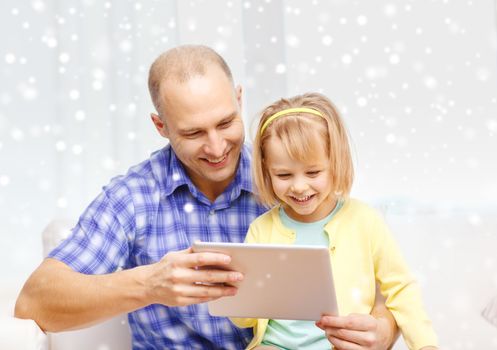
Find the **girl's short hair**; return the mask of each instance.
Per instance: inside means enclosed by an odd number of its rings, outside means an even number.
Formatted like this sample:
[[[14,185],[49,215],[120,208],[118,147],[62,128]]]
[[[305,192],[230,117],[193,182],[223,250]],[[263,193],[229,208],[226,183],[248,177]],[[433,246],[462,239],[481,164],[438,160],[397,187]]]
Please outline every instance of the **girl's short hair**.
[[[313,156],[323,151],[327,152],[330,163],[331,179],[334,188],[334,192],[337,197],[348,197],[353,181],[354,170],[348,138],[347,131],[337,109],[327,97],[319,93],[307,93],[288,98],[283,98],[266,107],[262,112],[253,146],[253,180],[261,203],[268,206],[276,205],[278,199],[272,188],[270,174],[265,164],[265,147],[270,137],[276,137],[281,140],[289,155],[293,159],[305,162],[311,161]],[[261,128],[269,117],[283,110],[300,107],[310,108],[320,112],[322,116],[304,112],[291,112],[275,119],[267,125],[261,135]]]

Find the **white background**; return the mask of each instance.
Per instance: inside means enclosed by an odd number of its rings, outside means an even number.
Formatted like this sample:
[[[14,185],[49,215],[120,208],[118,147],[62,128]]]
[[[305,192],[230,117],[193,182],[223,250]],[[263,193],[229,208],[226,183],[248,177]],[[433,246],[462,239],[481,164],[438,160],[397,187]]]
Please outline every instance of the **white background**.
[[[248,130],[260,109],[277,98],[315,90],[325,93],[339,106],[349,128],[356,157],[357,175],[353,195],[382,209],[421,283],[427,306],[445,349],[497,349],[497,330],[481,319],[479,313],[492,294],[497,294],[497,75],[497,12],[494,0],[422,0],[205,1],[15,1],[0,1],[0,263],[3,294],[14,295],[42,258],[40,232],[49,221],[60,216],[74,220],[108,180],[163,146],[165,141],[156,134],[148,114],[153,111],[146,84],[149,65],[163,50],[184,43],[204,43],[220,51],[232,68],[236,82],[244,87],[244,116]]]

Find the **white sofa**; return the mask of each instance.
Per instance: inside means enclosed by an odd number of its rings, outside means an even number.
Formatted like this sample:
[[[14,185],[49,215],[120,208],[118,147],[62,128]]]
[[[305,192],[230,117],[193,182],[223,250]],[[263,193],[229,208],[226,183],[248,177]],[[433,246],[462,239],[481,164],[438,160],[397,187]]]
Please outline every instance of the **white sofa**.
[[[45,334],[34,321],[14,318],[13,313],[16,296],[11,291],[8,295],[3,295],[2,300],[8,300],[1,305],[0,322],[1,331],[0,342],[0,349],[5,350],[124,350],[131,349],[131,338],[127,319],[127,315],[123,314],[91,327],[80,330]],[[44,256],[64,238],[68,235],[72,223],[66,220],[54,220],[43,230],[43,250]]]
[[[34,321],[2,316],[3,320],[0,319],[3,334],[0,338],[0,349],[11,350],[109,350],[122,350],[131,349],[131,341],[126,316],[119,316],[107,321],[86,329],[57,333],[50,333],[46,334],[38,327]]]

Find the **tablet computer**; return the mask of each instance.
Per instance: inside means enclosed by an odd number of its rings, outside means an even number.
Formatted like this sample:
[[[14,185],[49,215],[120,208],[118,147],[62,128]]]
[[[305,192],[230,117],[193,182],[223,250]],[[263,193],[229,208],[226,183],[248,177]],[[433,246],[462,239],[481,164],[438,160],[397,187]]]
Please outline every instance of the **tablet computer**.
[[[211,315],[218,316],[302,320],[317,320],[324,314],[337,315],[338,313],[329,252],[327,247],[316,246],[262,244],[233,243],[195,242],[192,247],[195,252],[218,252],[231,256],[232,260],[227,269],[238,271],[244,274],[244,279],[234,284],[238,289],[237,294],[208,302],[208,308]]]

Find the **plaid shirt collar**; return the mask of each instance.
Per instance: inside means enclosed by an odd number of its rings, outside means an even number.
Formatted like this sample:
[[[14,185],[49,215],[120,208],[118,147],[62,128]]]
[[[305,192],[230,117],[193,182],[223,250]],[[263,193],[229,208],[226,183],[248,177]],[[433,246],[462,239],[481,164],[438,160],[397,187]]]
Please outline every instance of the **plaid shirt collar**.
[[[161,191],[165,197],[172,195],[179,187],[187,186],[191,194],[200,201],[207,204],[211,204],[209,200],[195,186],[186,172],[184,167],[177,157],[171,146],[169,144],[153,156],[151,164],[154,175],[161,185]],[[239,162],[234,180],[230,184],[216,201],[219,199],[229,205],[231,201],[239,197],[241,191],[253,193],[250,164],[251,162],[251,148],[244,144],[242,147]]]

